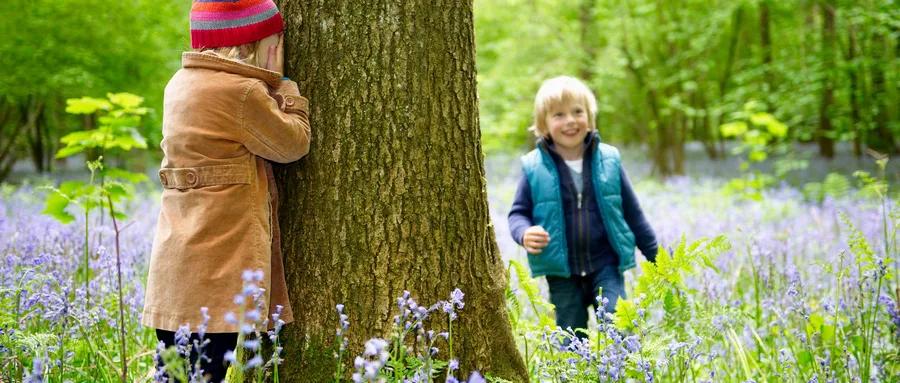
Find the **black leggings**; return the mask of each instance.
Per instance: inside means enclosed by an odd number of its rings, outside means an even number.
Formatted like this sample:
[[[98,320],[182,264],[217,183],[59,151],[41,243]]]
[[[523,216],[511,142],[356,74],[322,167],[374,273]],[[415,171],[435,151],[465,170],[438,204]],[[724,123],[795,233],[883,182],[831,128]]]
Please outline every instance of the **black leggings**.
[[[204,348],[204,355],[211,360],[209,362],[202,360],[200,365],[206,375],[210,378],[208,381],[218,383],[225,379],[227,367],[224,361],[224,354],[228,351],[234,350],[237,341],[238,333],[207,333],[204,338],[210,341]],[[175,345],[174,332],[156,329],[157,338],[164,343],[167,348],[171,346]],[[190,365],[192,368],[198,357],[197,351],[192,348],[190,356]],[[192,333],[190,339],[190,344],[199,339],[197,333]],[[157,358],[157,369],[163,368],[163,361]]]

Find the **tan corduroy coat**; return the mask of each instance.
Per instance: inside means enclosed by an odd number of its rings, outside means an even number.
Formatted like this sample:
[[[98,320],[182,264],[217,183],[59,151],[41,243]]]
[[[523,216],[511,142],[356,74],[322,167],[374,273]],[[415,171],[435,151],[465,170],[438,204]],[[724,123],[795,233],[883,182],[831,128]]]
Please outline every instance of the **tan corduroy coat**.
[[[239,312],[233,297],[242,292],[242,272],[247,269],[264,271],[264,277],[259,286],[265,289],[262,317],[267,318],[277,304],[284,306],[281,319],[288,323],[292,320],[278,240],[277,216],[273,217],[276,199],[271,169],[266,160],[282,163],[296,161],[308,152],[310,140],[307,100],[300,96],[296,83],[283,79],[278,73],[226,59],[209,53],[187,52],[182,57],[183,68],[174,75],[165,89],[162,148],[164,155],[159,176],[163,189],[161,209],[152,250],[142,324],[152,328],[174,331],[181,325],[189,323],[193,331],[202,321],[200,307],[208,307],[208,333],[237,332],[237,327],[224,321],[227,311]]]

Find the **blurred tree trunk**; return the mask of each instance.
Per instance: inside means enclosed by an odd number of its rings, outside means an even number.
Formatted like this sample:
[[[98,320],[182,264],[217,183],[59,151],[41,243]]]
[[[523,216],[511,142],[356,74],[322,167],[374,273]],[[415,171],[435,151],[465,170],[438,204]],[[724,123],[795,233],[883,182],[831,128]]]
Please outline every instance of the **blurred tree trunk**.
[[[29,96],[22,106],[22,113],[23,123],[26,127],[26,135],[30,151],[31,158],[36,172],[41,173],[49,170],[45,160],[45,152],[47,148],[45,129],[42,122],[42,115],[44,112],[45,102],[36,96]]]
[[[579,77],[587,84],[591,84],[593,80],[593,67],[596,57],[597,43],[596,38],[593,32],[594,16],[593,18],[596,0],[582,0],[579,7],[579,16],[580,38],[581,45],[584,57],[579,68]]]
[[[453,349],[463,371],[478,370],[518,382],[528,381],[525,365],[516,348],[506,310],[504,291],[507,281],[489,216],[478,120],[472,3],[455,1],[383,1],[365,0],[349,2],[282,0],[280,5],[286,20],[286,73],[300,83],[301,93],[310,98],[313,137],[311,152],[304,160],[278,169],[285,268],[296,322],[285,329],[286,361],[281,369],[284,382],[329,382],[335,369],[333,336],[338,323],[334,305],[343,303],[350,318],[350,345],[345,364],[361,352],[361,344],[370,337],[390,338],[397,297],[407,290],[423,305],[446,299],[455,287],[464,291],[466,304],[453,326]],[[446,314],[436,313],[428,326],[438,331],[446,329]],[[444,359],[448,345],[438,342]]]
[[[5,100],[0,103],[0,128],[2,132],[0,136],[0,182],[6,179],[18,158],[16,148],[19,137],[23,131],[27,128],[27,124],[22,122],[17,112],[19,108],[15,105],[13,101]]]
[[[833,132],[832,122],[829,113],[833,104],[834,82],[833,78],[834,58],[835,34],[835,10],[834,5],[831,1],[827,0],[819,4],[823,19],[822,30],[822,43],[823,86],[819,111],[819,122],[815,135],[819,148],[819,154],[823,157],[830,159],[834,157],[834,140],[832,136]]]
[[[650,113],[649,118],[649,130],[656,133],[648,146],[649,156],[653,161],[652,174],[661,177],[667,177],[673,174],[672,160],[671,155],[673,140],[671,121],[665,121],[662,117],[660,103],[660,96],[661,90],[648,80],[648,75],[643,66],[638,60],[644,61],[644,51],[640,35],[634,32],[634,48],[631,47],[629,30],[626,23],[623,33],[623,38],[621,48],[626,60],[626,68],[632,75],[635,80],[638,89],[642,94]],[[631,3],[627,3],[630,18],[635,18],[634,11]],[[657,6],[657,25],[661,25],[661,9]]]
[[[772,96],[775,91],[775,83],[772,74],[772,63],[773,59],[770,26],[770,7],[769,0],[762,0],[759,5],[759,17],[760,41],[764,74],[763,94],[766,106],[768,112],[772,112]]]
[[[729,36],[727,53],[723,73],[719,80],[718,92],[718,99],[720,103],[725,101],[726,96],[731,79],[735,58],[743,21],[743,6],[739,3],[735,8],[733,18],[731,25],[731,31]],[[718,113],[712,127],[716,131],[716,135],[719,139],[719,153],[725,154],[724,140],[719,131],[719,126],[722,124],[723,116]]]
[[[709,159],[716,160],[721,159],[716,146],[717,135],[710,123],[710,114],[703,88],[693,93],[696,100],[695,108],[701,112],[694,116],[693,125],[695,129],[695,135],[700,140]]]
[[[871,98],[874,102],[876,107],[874,116],[875,132],[878,137],[878,142],[873,142],[872,145],[875,149],[888,153],[893,153],[897,152],[897,148],[895,138],[889,126],[889,114],[888,93],[886,87],[886,77],[884,71],[884,67],[888,65],[888,52],[887,43],[883,33],[876,29],[872,39],[872,50],[870,54],[877,61],[871,66],[872,70],[872,91]]]
[[[851,130],[853,133],[853,155],[860,158],[862,154],[862,147],[865,140],[865,130],[862,125],[860,109],[859,70],[856,58],[857,46],[855,27],[852,23],[848,27],[848,44],[845,59],[849,65],[847,65],[847,73],[849,80],[849,86],[850,118]]]
[[[673,174],[683,175],[685,172],[684,160],[685,162],[685,154],[684,149],[687,137],[688,123],[687,116],[682,112],[678,112],[674,122],[675,126],[673,130],[673,135],[675,136],[674,143],[672,147],[673,169]]]

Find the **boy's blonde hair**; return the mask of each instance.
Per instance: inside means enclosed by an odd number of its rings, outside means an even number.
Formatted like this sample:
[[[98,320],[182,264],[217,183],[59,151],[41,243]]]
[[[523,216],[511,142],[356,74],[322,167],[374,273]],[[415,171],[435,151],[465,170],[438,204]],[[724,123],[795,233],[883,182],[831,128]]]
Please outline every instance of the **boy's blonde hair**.
[[[232,46],[212,48],[204,48],[198,49],[199,52],[204,53],[212,53],[218,56],[235,61],[241,62],[250,65],[259,67],[258,59],[256,54],[261,40],[256,41],[236,46]]]
[[[529,128],[537,137],[545,137],[549,136],[549,129],[547,125],[547,115],[552,108],[560,103],[575,102],[580,103],[586,107],[588,114],[589,127],[592,130],[596,129],[595,124],[595,118],[597,111],[597,104],[595,96],[587,86],[581,81],[576,78],[569,76],[559,76],[544,81],[536,94],[534,106],[534,125]]]

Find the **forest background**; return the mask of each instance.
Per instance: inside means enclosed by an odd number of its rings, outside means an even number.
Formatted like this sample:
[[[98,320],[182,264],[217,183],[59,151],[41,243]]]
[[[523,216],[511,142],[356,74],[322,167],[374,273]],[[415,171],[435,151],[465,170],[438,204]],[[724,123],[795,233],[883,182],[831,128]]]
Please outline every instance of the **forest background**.
[[[632,147],[651,162],[651,173],[662,176],[685,174],[692,149],[715,161],[729,156],[727,141],[718,127],[738,119],[748,102],[754,111],[767,112],[789,127],[788,142],[811,144],[816,157],[830,160],[841,147],[859,158],[867,147],[888,154],[897,152],[900,132],[900,56],[898,8],[894,1],[622,1],[600,0],[568,1],[514,1],[480,0],[474,2],[481,129],[485,154],[522,153],[534,142],[529,132],[533,96],[542,80],[563,73],[583,78],[597,94],[600,108],[596,123],[605,142]],[[0,181],[14,174],[47,173],[67,166],[53,158],[63,135],[97,125],[92,115],[66,115],[66,98],[103,95],[109,92],[129,92],[144,97],[151,111],[139,131],[154,146],[160,139],[162,90],[169,76],[180,66],[180,52],[188,49],[187,2],[138,0],[125,3],[89,0],[85,1],[9,1],[0,6],[4,20],[0,27],[3,73],[0,82]],[[161,153],[152,149],[142,156],[112,159],[139,168],[152,169]]]

